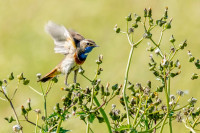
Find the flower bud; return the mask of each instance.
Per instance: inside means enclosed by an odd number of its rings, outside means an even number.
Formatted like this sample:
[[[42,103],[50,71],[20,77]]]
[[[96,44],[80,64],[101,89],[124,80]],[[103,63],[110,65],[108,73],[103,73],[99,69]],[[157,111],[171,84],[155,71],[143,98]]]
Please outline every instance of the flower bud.
[[[157,106],[162,103],[162,100],[158,98],[155,103],[156,107]]]
[[[129,34],[133,33],[134,31],[134,29],[133,28],[129,28],[128,33]]]
[[[172,101],[176,100],[175,99],[175,96],[174,95],[170,95],[171,102]]]
[[[153,23],[153,20],[150,16],[149,21],[149,22],[152,27]]]
[[[31,105],[31,101],[30,97],[27,101],[27,106],[28,106],[26,110],[29,111],[31,111],[32,110]]]
[[[20,74],[16,77],[20,80],[23,80],[24,78],[23,73]]]
[[[114,28],[114,30],[116,33],[120,33],[120,29],[117,25],[117,23]]]
[[[163,18],[166,19],[168,18],[168,7],[166,7],[165,10]]]
[[[147,17],[147,9],[145,7],[144,12],[144,17]]]
[[[101,95],[104,96],[104,87],[105,86],[101,85]]]
[[[156,91],[158,92],[162,92],[164,87],[162,86],[158,86]]]
[[[156,56],[157,55],[160,55],[160,49],[158,47],[155,51]]]
[[[187,45],[187,41],[186,39],[183,43],[179,44],[179,48],[183,50]]]
[[[78,71],[79,74],[84,74],[85,71],[81,68],[83,67],[80,67]]]
[[[162,105],[161,108],[163,111],[167,111],[167,107],[164,105]]]
[[[116,105],[114,104],[112,104],[112,110],[116,108]]]
[[[200,62],[198,58],[195,63],[195,66],[198,68],[196,69],[200,69]]]
[[[41,110],[39,109],[37,109],[33,110],[37,113],[35,114],[41,114]]]
[[[97,60],[96,59],[96,64],[100,65],[102,62],[103,61]]]
[[[189,62],[193,62],[195,60],[195,56],[194,58],[189,50],[188,52],[189,58]]]
[[[13,128],[14,133],[15,132],[19,132],[22,128],[21,126],[17,124],[18,125],[14,125]]]
[[[169,62],[164,56],[164,59],[162,59],[161,64],[163,67],[167,68],[169,64]]]
[[[141,20],[141,16],[139,16],[136,14],[134,14],[135,18],[135,21],[138,22]]]
[[[14,78],[13,71],[8,77],[9,80],[13,80]]]
[[[150,7],[148,10],[148,13],[147,17],[152,17],[152,9]]]
[[[150,89],[151,87],[151,81],[147,81],[147,85]]]
[[[143,37],[147,39],[151,38],[152,36],[153,35],[149,32],[145,32],[147,33],[144,33]]]
[[[24,78],[23,83],[24,85],[28,85],[30,81],[31,80],[25,79]]]
[[[112,86],[112,90],[114,91],[118,89],[118,84],[116,84]]]
[[[180,64],[179,60],[177,60],[174,65],[176,68],[177,66],[179,70],[181,68],[181,64]]]
[[[37,73],[36,76],[39,81],[41,78],[41,73]]]
[[[27,112],[23,105],[21,107],[21,114],[24,115],[27,113]]]
[[[170,29],[171,28],[171,24],[172,20],[171,18],[170,22],[166,23],[165,26],[166,29]]]
[[[193,98],[191,98],[188,100],[189,104],[194,105],[197,101],[197,99],[192,97]]]
[[[184,95],[184,92],[182,90],[178,90],[177,93],[177,95],[182,96]]]
[[[199,75],[195,73],[193,73],[191,78],[192,80],[197,79],[198,79],[198,77]]]
[[[137,28],[138,26],[137,22],[133,22],[135,23],[132,23],[132,27]]]
[[[125,16],[126,21],[131,21],[132,20],[131,13],[126,17]]]
[[[172,78],[180,74],[182,72],[180,71],[179,71],[175,73],[170,73],[170,75]]]
[[[103,61],[103,55],[101,53],[99,56],[99,60],[102,61]]]
[[[173,35],[170,37],[170,42],[173,43],[176,41]]]

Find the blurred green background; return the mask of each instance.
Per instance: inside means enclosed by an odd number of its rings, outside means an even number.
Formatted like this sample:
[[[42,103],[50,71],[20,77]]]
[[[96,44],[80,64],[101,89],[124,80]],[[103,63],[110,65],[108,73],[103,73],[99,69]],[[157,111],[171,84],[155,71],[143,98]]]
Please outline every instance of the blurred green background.
[[[165,33],[163,41],[165,46],[169,45],[168,39],[173,33],[178,43],[186,39],[188,40],[188,47],[178,56],[182,63],[182,71],[181,75],[172,81],[173,86],[171,91],[175,94],[178,89],[185,90],[189,92],[181,101],[185,101],[191,96],[199,98],[200,94],[199,84],[199,80],[191,81],[190,78],[191,74],[196,71],[194,65],[188,63],[187,50],[191,50],[194,56],[200,57],[199,48],[200,50],[200,18],[200,0],[75,0],[45,0],[0,0],[0,80],[5,79],[11,71],[16,75],[24,71],[25,76],[31,80],[30,85],[39,90],[39,85],[36,81],[36,74],[39,73],[45,74],[55,67],[62,59],[64,55],[55,54],[53,49],[54,45],[52,39],[44,31],[44,26],[47,21],[51,20],[57,23],[65,25],[68,28],[72,28],[82,34],[85,38],[89,38],[95,41],[100,47],[93,50],[89,55],[83,67],[86,71],[86,75],[93,77],[96,68],[95,61],[100,53],[104,55],[104,61],[102,66],[104,70],[101,77],[103,83],[110,82],[111,84],[118,83],[123,83],[125,69],[130,48],[124,35],[115,34],[113,28],[116,23],[124,30],[126,25],[124,17],[131,12],[139,15],[143,15],[143,9],[151,7],[153,10],[153,18],[158,19],[163,15],[164,8],[168,5],[169,11],[169,17],[173,17],[172,28]],[[148,71],[149,52],[146,51],[147,43],[147,39],[135,51],[131,66],[129,80],[135,83],[138,82],[145,84],[148,79],[153,80],[153,86],[156,86],[152,73]],[[26,86],[21,86],[14,100],[14,104],[19,115],[20,113],[20,105],[25,105],[28,98],[32,99],[32,108],[38,108],[43,109],[42,98],[32,91]],[[11,116],[12,112],[10,106],[5,101],[0,101],[0,122],[1,124],[0,133],[11,133],[13,124],[8,124],[3,118],[7,116]],[[58,84],[50,91],[48,98],[48,111],[51,112],[53,107],[60,99],[64,94],[59,88],[64,87],[64,76],[60,76]],[[77,118],[73,118],[62,124],[64,127],[71,130],[76,133],[85,132],[85,124]],[[92,125],[92,127],[96,133],[108,132],[105,125],[97,125],[97,123]],[[183,126],[183,124],[175,122],[173,126],[175,132],[189,132]],[[24,126],[25,133],[34,131],[34,127],[26,122],[22,122]],[[78,82],[84,87],[88,85],[87,81],[79,75]],[[135,31],[135,40],[140,38],[143,31]],[[15,82],[9,85],[9,92],[13,91],[15,87]],[[32,113],[30,119],[35,122],[35,114]],[[159,31],[155,29],[156,33],[152,36],[156,39]],[[70,75],[69,82],[72,82],[72,75]],[[112,102],[117,104],[117,101]],[[165,132],[168,132],[167,127]]]

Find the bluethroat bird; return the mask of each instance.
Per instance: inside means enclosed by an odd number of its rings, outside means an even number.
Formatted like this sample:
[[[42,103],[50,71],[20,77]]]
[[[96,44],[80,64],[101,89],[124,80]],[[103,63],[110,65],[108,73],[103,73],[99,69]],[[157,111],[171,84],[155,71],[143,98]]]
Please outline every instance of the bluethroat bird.
[[[72,30],[68,30],[62,25],[55,24],[54,22],[50,21],[45,25],[45,31],[49,34],[50,34],[54,41],[55,46],[54,49],[55,53],[65,54],[65,57],[51,72],[47,74],[39,80],[37,81],[44,82],[50,80],[56,76],[60,74],[64,74],[66,76],[65,83],[67,86],[67,80],[69,75],[73,70],[74,72],[74,83],[76,83],[77,73],[79,68],[85,61],[88,55],[92,50],[93,48],[97,47],[97,46],[94,41],[93,41],[89,39],[85,39],[83,36],[76,32]]]

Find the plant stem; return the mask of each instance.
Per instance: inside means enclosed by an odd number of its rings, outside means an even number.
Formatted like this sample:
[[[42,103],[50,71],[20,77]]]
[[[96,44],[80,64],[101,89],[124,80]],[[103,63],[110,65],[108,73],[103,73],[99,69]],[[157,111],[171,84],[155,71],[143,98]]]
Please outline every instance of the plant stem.
[[[140,96],[139,106],[134,119],[133,124],[133,128],[135,124],[136,124],[137,118],[139,114],[141,106],[142,100],[142,96]]]
[[[35,129],[35,133],[37,133],[38,122],[39,118],[39,113],[37,113],[36,124]]]
[[[194,122],[192,126],[193,129],[200,118],[200,116],[198,116],[198,117]]]
[[[29,88],[38,94],[42,96],[42,93],[39,92],[32,87],[30,86],[28,86]]]
[[[128,103],[126,95],[126,88],[128,80],[128,77],[130,65],[133,53],[134,47],[132,44],[131,49],[129,55],[128,61],[126,69],[124,83],[123,88],[122,92],[123,90],[123,98],[125,103],[125,107],[127,116],[127,124],[130,125],[130,118],[129,114]]]
[[[170,118],[169,114],[170,116],[170,109],[169,102],[168,89],[167,91],[168,87],[168,84],[166,83],[167,77],[165,76],[164,82],[165,80],[165,85],[164,89],[167,103],[167,114],[165,118],[161,127],[160,133],[162,133],[165,123],[165,120],[166,122],[168,115]],[[171,133],[171,129],[172,131],[171,127],[172,128],[170,123],[169,127],[170,125],[170,133]],[[168,80],[168,82],[169,82],[169,81]]]
[[[86,133],[89,133],[90,125],[89,120],[87,120],[87,124]]]
[[[140,133],[151,133],[151,131],[158,127],[163,120],[163,119],[159,121],[155,126],[150,129],[146,131],[137,132]],[[167,117],[166,115],[165,117]]]
[[[8,101],[9,102],[14,114],[17,124],[22,128],[22,127],[20,123],[16,112],[12,102],[8,96],[7,97],[7,93],[6,95],[4,91],[3,92],[4,95]],[[21,128],[20,132],[23,133],[23,130]]]
[[[56,133],[60,133],[60,128],[63,120],[61,119],[57,127]]]
[[[170,133],[172,133],[172,127],[171,116],[170,112],[171,112],[170,106],[168,111],[169,115],[169,123]],[[167,90],[168,92],[168,100],[170,96],[170,75],[168,78]],[[169,100],[167,101],[169,102]],[[168,103],[168,104],[169,104],[170,103]]]
[[[109,133],[113,133],[112,132],[109,120],[105,112],[101,107],[100,110],[99,108],[100,112],[104,119],[107,126],[108,130]],[[97,98],[95,97],[94,96],[94,101],[98,107],[99,105],[100,107],[100,104]]]
[[[93,100],[95,96],[94,95],[94,85],[92,88],[91,96],[90,109],[91,110],[92,110]],[[86,133],[89,133],[90,129],[90,124],[89,120],[87,120],[87,124]]]
[[[44,103],[44,110],[45,122],[46,126],[45,124],[45,128],[47,128],[47,113],[46,100],[46,96],[43,88],[41,83],[40,83],[43,97]]]

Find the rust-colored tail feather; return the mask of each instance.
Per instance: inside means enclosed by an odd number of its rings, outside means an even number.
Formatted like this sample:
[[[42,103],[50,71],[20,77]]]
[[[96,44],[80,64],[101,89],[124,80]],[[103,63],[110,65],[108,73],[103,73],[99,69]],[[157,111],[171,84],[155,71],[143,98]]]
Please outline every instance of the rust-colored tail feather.
[[[54,69],[49,73],[45,75],[45,76],[38,80],[38,82],[45,82],[53,78],[57,75],[59,74],[59,73],[56,68]]]

